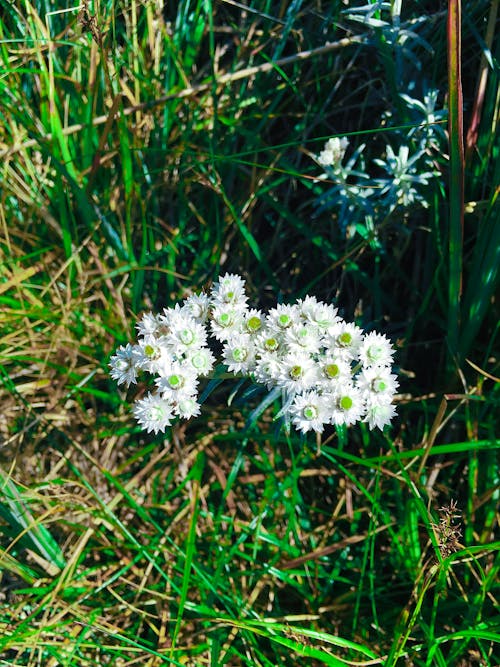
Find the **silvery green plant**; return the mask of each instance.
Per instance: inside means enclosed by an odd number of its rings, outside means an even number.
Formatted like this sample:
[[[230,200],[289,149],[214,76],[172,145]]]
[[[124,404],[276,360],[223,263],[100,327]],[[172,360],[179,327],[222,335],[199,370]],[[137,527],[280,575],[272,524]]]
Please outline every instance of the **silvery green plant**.
[[[334,210],[343,234],[351,238],[355,233],[376,240],[378,224],[397,212],[401,213],[419,206],[424,208],[428,207],[426,187],[434,179],[440,176],[434,165],[433,156],[437,152],[440,141],[440,131],[423,121],[410,129],[408,135],[401,137],[395,135],[399,145],[396,151],[390,144],[386,144],[385,155],[371,159],[373,164],[378,168],[378,176],[369,176],[363,153],[367,145],[361,144],[348,159],[344,159],[349,143],[346,137],[333,137],[328,140],[320,153],[313,157],[325,173],[317,180],[326,180],[329,186],[318,199],[318,214],[328,210]],[[428,106],[417,105],[416,100],[412,100],[413,106],[432,117],[440,117],[431,113],[433,98],[427,98]]]
[[[372,161],[384,170],[387,176],[374,179],[374,183],[378,186],[377,195],[378,200],[383,204],[388,214],[392,213],[397,207],[408,208],[416,204],[428,208],[428,203],[424,195],[417,189],[417,185],[428,185],[430,179],[439,174],[431,171],[421,171],[422,166],[426,161],[426,153],[423,148],[410,155],[410,145],[400,145],[397,155],[389,144],[387,145],[385,159],[377,158]]]
[[[384,428],[396,413],[392,401],[398,385],[396,375],[392,373],[393,349],[390,342],[384,335],[374,332],[366,333],[359,327],[342,319],[333,305],[319,301],[313,296],[307,296],[293,304],[278,304],[267,312],[249,306],[243,278],[234,274],[225,274],[213,286],[209,294],[194,294],[160,314],[146,313],[137,324],[138,338],[137,343],[120,346],[110,360],[111,376],[126,387],[136,383],[140,374],[145,372],[153,376],[154,389],[135,402],[133,412],[140,426],[148,432],[163,432],[177,418],[189,419],[200,414],[199,383],[221,368],[230,376],[247,378],[273,392],[281,394],[283,407],[279,415],[301,432],[322,432],[327,424],[339,426],[365,422],[371,428]],[[220,349],[218,360],[210,346]]]
[[[329,188],[321,195],[318,201],[318,215],[326,210],[335,210],[339,224],[343,233],[352,236],[357,231],[363,232],[366,227],[366,221],[374,217],[373,203],[372,199],[374,192],[367,173],[363,154],[365,143],[359,146],[344,164],[344,159],[349,143],[347,138],[332,137],[326,143],[323,150],[315,158],[317,162],[324,170],[323,180],[328,180]],[[363,221],[360,229],[359,221]]]
[[[428,206],[428,187],[432,180],[440,176],[435,164],[446,139],[443,127],[445,112],[437,108],[438,90],[425,88],[420,99],[414,88],[414,71],[423,67],[416,54],[421,50],[432,51],[431,47],[419,33],[430,25],[426,17],[408,22],[401,21],[401,1],[390,2],[377,0],[358,7],[350,6],[341,13],[350,21],[361,23],[368,28],[364,41],[368,48],[377,45],[376,52],[383,55],[382,63],[384,67],[388,90],[393,96],[391,107],[382,113],[381,124],[388,129],[392,124],[391,141],[387,142],[384,153],[369,158],[365,156],[366,144],[360,145],[347,155],[348,141],[346,137],[332,137],[326,143],[323,150],[314,157],[325,173],[317,180],[327,180],[328,186],[317,200],[317,214],[333,211],[343,234],[349,238],[358,234],[369,240],[374,247],[380,247],[378,233],[379,225],[389,219],[406,221],[409,209]]]

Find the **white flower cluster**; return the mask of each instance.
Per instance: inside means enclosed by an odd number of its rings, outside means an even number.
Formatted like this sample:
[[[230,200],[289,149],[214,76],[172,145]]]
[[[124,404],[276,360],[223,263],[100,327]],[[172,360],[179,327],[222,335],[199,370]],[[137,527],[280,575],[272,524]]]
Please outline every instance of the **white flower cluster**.
[[[214,284],[210,293],[190,296],[180,305],[165,309],[161,315],[145,314],[137,326],[139,334],[138,344],[121,346],[110,360],[111,376],[120,384],[136,383],[139,370],[155,375],[156,391],[137,401],[134,408],[135,417],[144,429],[155,432],[164,431],[175,417],[188,418],[198,415],[200,410],[197,393],[199,377],[208,377],[217,359],[207,345],[211,334],[222,346],[221,361],[231,373],[250,377],[270,390],[277,387],[282,391],[284,407],[281,412],[303,433],[312,430],[322,433],[326,424],[350,425],[363,420],[371,429],[384,427],[396,413],[391,401],[399,384],[391,369],[393,351],[389,340],[382,334],[365,332],[339,317],[335,308],[309,295],[292,305],[278,305],[266,313],[248,306],[244,280],[238,275],[226,274]]]
[[[316,158],[316,160],[322,167],[331,167],[335,170],[341,169],[341,164],[344,158],[346,150],[349,144],[348,138],[344,137],[340,138],[336,137],[331,137],[326,143],[323,150]]]

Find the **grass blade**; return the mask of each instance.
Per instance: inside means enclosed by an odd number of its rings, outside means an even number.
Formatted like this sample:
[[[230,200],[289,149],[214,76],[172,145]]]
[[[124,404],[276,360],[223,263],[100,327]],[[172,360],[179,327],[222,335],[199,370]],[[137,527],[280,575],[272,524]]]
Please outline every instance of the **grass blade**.
[[[60,548],[48,530],[32,516],[26,505],[25,501],[16,484],[11,480],[10,476],[6,474],[0,468],[0,515],[10,526],[16,539],[20,540],[23,544],[34,551],[48,565],[44,568],[50,571],[54,569],[57,571],[65,566],[65,559]]]
[[[463,107],[461,73],[461,0],[449,0],[447,27],[448,61],[449,130],[450,171],[449,186],[449,270],[448,307],[448,349],[453,358],[457,355],[458,348],[460,318],[459,314],[462,283],[462,256],[464,201],[464,156],[463,133]]]

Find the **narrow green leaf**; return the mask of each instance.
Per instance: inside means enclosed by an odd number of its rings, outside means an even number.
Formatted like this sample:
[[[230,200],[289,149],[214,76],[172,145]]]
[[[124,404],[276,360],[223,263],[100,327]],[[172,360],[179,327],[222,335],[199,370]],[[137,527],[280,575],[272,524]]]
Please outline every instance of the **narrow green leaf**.
[[[46,561],[58,569],[63,568],[67,564],[59,546],[45,526],[35,519],[28,509],[24,498],[17,486],[4,471],[0,468],[0,515],[10,526],[16,538],[20,539],[24,545],[29,547]]]

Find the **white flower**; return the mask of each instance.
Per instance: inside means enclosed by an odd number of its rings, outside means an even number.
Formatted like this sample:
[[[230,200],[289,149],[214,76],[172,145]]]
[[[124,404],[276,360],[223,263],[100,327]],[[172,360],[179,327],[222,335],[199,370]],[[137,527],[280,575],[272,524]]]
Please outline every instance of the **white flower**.
[[[365,400],[372,404],[384,404],[390,402],[399,384],[397,381],[397,376],[390,373],[390,367],[376,366],[363,369],[356,377],[356,385],[360,390]]]
[[[135,418],[142,427],[149,432],[153,431],[156,435],[159,431],[164,432],[166,427],[170,425],[173,417],[173,407],[171,402],[162,398],[156,394],[149,393],[146,397],[137,401],[134,406],[133,411]]]
[[[281,361],[281,368],[280,373],[277,379],[277,384],[291,394],[301,393],[305,390],[310,389],[318,383],[319,377],[318,368],[312,358],[307,353],[296,353],[295,352],[287,354]]]
[[[285,330],[284,339],[290,351],[304,351],[312,354],[319,353],[320,349],[320,334],[317,328],[308,323],[303,323],[299,322],[294,324]]]
[[[340,140],[338,137],[331,137],[326,143],[323,150],[316,158],[316,160],[321,166],[328,167],[340,168],[343,159],[349,142],[347,138],[343,136]]]
[[[334,354],[347,361],[349,361],[357,358],[359,349],[362,339],[362,330],[353,323],[347,323],[342,320],[331,327],[328,333],[327,344],[328,352]]]
[[[388,366],[392,365],[393,351],[392,345],[385,335],[372,332],[365,335],[361,344],[359,351],[359,358],[364,367],[377,366]]]
[[[209,314],[209,309],[210,301],[209,296],[203,293],[195,294],[188,297],[183,301],[182,312],[188,314],[195,319],[198,323],[203,324],[207,321]]]
[[[211,303],[215,306],[231,305],[233,308],[242,309],[246,308],[247,297],[245,294],[245,281],[239,276],[235,274],[224,274],[213,286],[211,292]]]
[[[171,364],[168,368],[163,369],[162,375],[156,378],[155,382],[161,397],[171,402],[177,401],[184,396],[191,396],[195,395],[197,391],[198,379],[194,371],[191,366],[184,363],[180,363],[176,361]]]
[[[290,414],[292,417],[292,422],[296,428],[304,433],[311,430],[321,433],[324,429],[324,425],[329,422],[328,402],[324,396],[315,391],[309,391],[302,394],[296,395],[292,404],[289,409]]]
[[[243,331],[248,334],[254,336],[261,335],[264,329],[265,325],[265,316],[263,312],[259,310],[255,309],[250,309],[244,312],[243,319]]]
[[[350,425],[355,423],[363,417],[365,413],[365,403],[361,394],[360,390],[350,385],[346,384],[333,395],[333,410],[331,416],[332,423],[339,425]]]
[[[150,312],[144,314],[137,324],[136,326],[139,336],[158,336],[167,333],[166,329],[161,317]]]
[[[243,314],[240,310],[236,309],[232,306],[220,305],[222,306],[215,306],[212,311],[211,329],[216,339],[222,342],[228,339],[232,334],[240,332],[243,325]]]
[[[281,372],[282,366],[280,358],[276,354],[269,352],[265,352],[260,354],[257,359],[255,368],[253,371],[253,376],[258,383],[266,385],[269,390],[276,386],[279,377]]]
[[[163,398],[172,402],[180,400],[180,397],[191,396],[196,394],[198,381],[196,376],[191,367],[177,362],[174,362],[166,372],[155,380],[157,386],[160,394]]]
[[[170,321],[172,317],[181,313],[181,308],[178,303],[174,305],[176,306],[172,307],[163,308],[163,313],[157,316],[158,320],[161,325],[160,331],[151,334],[158,338],[169,333],[170,331]]]
[[[340,318],[335,307],[308,295],[293,305],[278,304],[267,313],[248,307],[244,280],[236,274],[225,274],[214,284],[210,294],[193,294],[179,304],[163,309],[162,314],[145,313],[137,324],[139,334],[138,343],[119,347],[109,362],[111,376],[120,384],[136,383],[138,371],[145,370],[154,374],[157,391],[136,402],[133,411],[138,423],[147,431],[162,432],[176,416],[186,419],[200,415],[197,393],[199,377],[210,375],[217,360],[208,346],[209,335],[219,341],[218,349],[222,350],[220,360],[232,374],[249,375],[256,382],[281,391],[284,403],[281,412],[299,431],[323,433],[325,424],[350,425],[362,419],[372,428],[383,428],[397,411],[390,403],[398,386],[397,378],[391,371],[393,349],[387,337],[376,333],[364,334],[359,327]],[[327,144],[321,158],[326,166],[342,169],[341,162],[348,141],[333,138]]]
[[[300,313],[299,309],[297,305],[292,305],[278,304],[277,306],[269,311],[267,318],[267,326],[274,332],[283,332],[294,324],[299,321]]]
[[[232,336],[225,344],[223,350],[223,360],[230,372],[237,373],[248,373],[252,371],[255,366],[255,347],[249,334],[237,334]]]
[[[212,371],[216,358],[208,348],[201,348],[199,349],[195,349],[188,352],[185,359],[185,364],[193,369],[196,375],[205,376],[209,374]]]
[[[203,325],[195,321],[192,317],[184,315],[180,313],[176,313],[170,317],[170,332],[167,338],[167,341],[175,355],[179,357],[191,350],[198,349],[206,345],[207,337],[207,333]]]
[[[337,310],[333,305],[327,304],[317,300],[314,296],[307,296],[303,299],[300,299],[297,304],[299,308],[301,318],[314,325],[322,332],[328,331],[332,326],[341,320],[337,315]]]
[[[276,356],[274,357],[283,356],[287,350],[284,336],[279,333],[273,333],[268,331],[263,334],[259,335],[255,343],[257,356],[258,355],[272,354]]]
[[[172,355],[169,349],[158,339],[150,334],[139,341],[136,347],[137,353],[137,363],[139,367],[151,373],[159,373],[165,366],[170,364],[172,360]]]
[[[200,405],[196,400],[194,396],[181,396],[178,401],[174,405],[174,410],[175,414],[182,418],[187,419],[198,416],[200,413]]]
[[[117,349],[116,354],[111,357],[109,364],[111,368],[110,374],[112,378],[116,380],[118,384],[125,384],[128,388],[131,383],[136,383],[138,364],[137,347],[127,343],[125,346],[121,346]]]
[[[336,388],[351,382],[351,368],[349,363],[339,357],[330,355],[324,355],[318,359],[318,364],[320,375],[320,382],[322,389],[326,392],[333,392]]]
[[[362,422],[367,422],[371,431],[376,427],[382,430],[384,426],[390,424],[391,420],[396,414],[396,408],[390,403],[386,403],[382,404],[368,404],[366,415]]]

